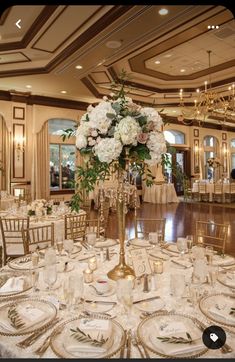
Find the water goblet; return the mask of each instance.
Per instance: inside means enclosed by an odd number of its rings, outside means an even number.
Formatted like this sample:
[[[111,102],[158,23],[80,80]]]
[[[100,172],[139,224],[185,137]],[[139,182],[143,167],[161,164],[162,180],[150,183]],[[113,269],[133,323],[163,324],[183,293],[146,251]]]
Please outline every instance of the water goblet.
[[[96,232],[92,232],[90,231],[86,233],[86,240],[88,245],[89,245],[91,253],[91,255],[93,255],[94,247],[94,246],[96,242]]]
[[[57,280],[57,268],[56,264],[49,264],[51,265],[46,265],[45,264],[43,273],[44,281],[48,286],[47,288],[51,293],[53,286]]]
[[[76,281],[76,277],[72,275],[70,275],[64,280],[63,287],[63,291],[64,299],[67,306],[68,304],[68,312],[71,312],[73,308],[74,299],[75,295]]]
[[[213,246],[206,246],[205,251],[205,255],[207,259],[208,264],[211,265],[212,265],[213,258],[214,252]]]
[[[186,284],[185,281],[185,276],[182,274],[172,274],[170,280],[170,284],[171,292],[172,296],[176,298],[176,307],[179,308],[181,304],[181,299],[184,293]]]
[[[57,241],[56,245],[57,247],[58,253],[59,251],[59,256],[61,256],[62,252],[64,246],[62,241]]]
[[[71,258],[71,254],[73,250],[74,245],[74,241],[71,239],[65,239],[63,243],[64,247],[64,249],[68,254],[69,259]]]
[[[176,241],[177,248],[180,253],[181,258],[183,258],[184,255],[187,250],[187,240],[184,238],[181,237],[177,238],[177,243]]]
[[[159,246],[158,233],[156,232],[149,232],[149,233],[148,237],[149,243],[153,245],[153,249],[156,250],[157,250]]]

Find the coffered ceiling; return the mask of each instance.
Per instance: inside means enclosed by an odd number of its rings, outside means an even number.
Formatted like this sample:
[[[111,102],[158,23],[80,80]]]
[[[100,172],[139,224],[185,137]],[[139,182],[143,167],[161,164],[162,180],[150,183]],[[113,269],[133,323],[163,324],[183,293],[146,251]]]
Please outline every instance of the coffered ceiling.
[[[6,9],[0,19],[0,99],[7,99],[7,94],[17,93],[30,97],[44,96],[77,102],[93,103],[98,101],[102,96],[110,93],[111,82],[117,80],[123,68],[131,75],[127,83],[130,95],[136,101],[155,106],[164,113],[173,118],[180,114],[179,99],[179,89],[183,89],[186,104],[192,105],[196,94],[196,88],[202,89],[205,81],[209,81],[216,90],[226,97],[229,87],[235,80],[235,26],[234,17],[231,11],[222,6],[204,5],[81,5],[18,5]],[[160,15],[159,10],[166,7],[168,14]],[[211,66],[208,65],[208,50],[211,50]],[[217,121],[210,119],[212,123]]]

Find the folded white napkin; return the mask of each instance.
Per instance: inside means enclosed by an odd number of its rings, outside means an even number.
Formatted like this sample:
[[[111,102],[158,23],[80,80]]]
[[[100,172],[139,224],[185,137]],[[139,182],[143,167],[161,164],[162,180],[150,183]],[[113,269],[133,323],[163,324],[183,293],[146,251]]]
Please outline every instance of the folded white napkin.
[[[179,264],[183,266],[188,268],[192,266],[192,263],[190,261],[183,259],[183,260],[180,258],[173,258],[170,260],[174,261]]]
[[[172,355],[172,356],[176,355],[196,352],[201,350],[205,347],[199,334],[198,335],[194,332],[185,326],[183,322],[171,322],[168,326],[161,330],[159,324],[156,329],[154,333],[149,333],[149,337],[151,342],[156,349],[160,352],[167,355]],[[163,342],[156,337],[169,337],[173,336],[187,338],[186,331],[188,331],[194,341],[192,344],[183,344],[171,343]]]
[[[18,277],[13,277],[9,278],[6,282],[0,289],[0,293],[18,292],[25,290],[24,289],[24,277],[22,276]]]
[[[219,265],[217,266],[224,265],[229,265],[235,263],[235,259],[231,256],[227,255],[224,257],[219,256],[221,255],[213,255],[212,264],[215,265]]]
[[[235,326],[235,317],[229,314],[231,309],[231,307],[232,305],[223,304],[219,303],[217,303],[218,305],[221,309],[217,309],[216,306],[213,306],[210,308],[209,309],[210,314],[221,321],[222,322],[233,323]]]
[[[66,343],[64,343],[64,348],[70,353],[78,357],[80,353],[95,354],[102,354],[106,352],[110,347],[112,343],[112,338],[110,338],[111,334],[111,324],[109,320],[95,319],[86,319],[84,318],[79,321],[79,327],[82,331],[91,336],[91,338],[98,338],[102,335],[104,339],[108,338],[107,342],[100,346],[94,346],[89,343],[79,342],[74,337],[70,335],[70,336]],[[73,328],[76,329],[76,327]]]
[[[17,311],[22,320],[25,324],[24,326],[20,328],[20,332],[22,332],[33,326],[42,322],[47,319],[48,315],[43,311],[33,306],[29,303],[22,306],[17,306]],[[2,316],[0,322],[0,326],[3,327],[6,331],[11,332],[17,332],[18,329],[17,329],[11,325],[11,322],[7,315],[3,317]]]

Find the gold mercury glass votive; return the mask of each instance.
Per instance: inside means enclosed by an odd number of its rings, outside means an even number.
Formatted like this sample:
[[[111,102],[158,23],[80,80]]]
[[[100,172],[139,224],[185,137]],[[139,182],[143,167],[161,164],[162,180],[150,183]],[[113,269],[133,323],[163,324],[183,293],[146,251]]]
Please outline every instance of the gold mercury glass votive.
[[[84,280],[85,283],[91,283],[93,280],[93,271],[89,269],[85,269],[83,272]]]
[[[153,262],[154,273],[159,274],[163,273],[163,262],[160,260],[156,261]]]
[[[91,271],[93,271],[97,269],[97,261],[96,257],[93,257],[89,259],[88,262],[88,266]]]

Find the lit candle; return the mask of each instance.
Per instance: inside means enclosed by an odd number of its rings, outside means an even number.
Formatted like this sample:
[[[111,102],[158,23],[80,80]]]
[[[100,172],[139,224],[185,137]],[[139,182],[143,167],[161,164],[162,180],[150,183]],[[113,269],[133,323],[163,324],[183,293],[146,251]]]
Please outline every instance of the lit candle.
[[[88,261],[88,263],[89,269],[93,271],[97,269],[97,261],[96,257],[92,257],[94,258],[90,258]]]
[[[207,90],[207,81],[204,82],[205,86],[205,93]]]
[[[156,274],[160,274],[163,273],[163,262],[159,260],[160,261],[157,261],[153,262],[154,271]]]
[[[85,269],[83,272],[84,280],[85,283],[91,283],[93,280],[93,271],[89,269]]]

